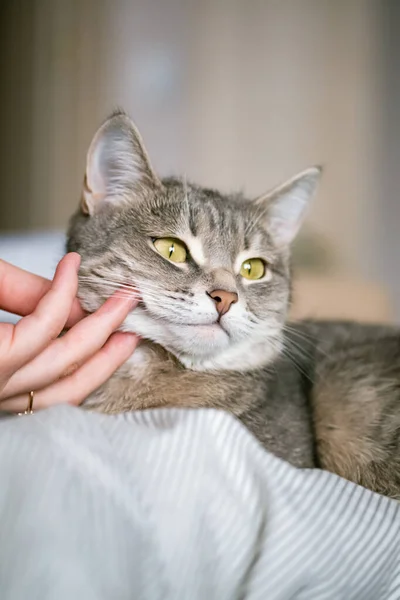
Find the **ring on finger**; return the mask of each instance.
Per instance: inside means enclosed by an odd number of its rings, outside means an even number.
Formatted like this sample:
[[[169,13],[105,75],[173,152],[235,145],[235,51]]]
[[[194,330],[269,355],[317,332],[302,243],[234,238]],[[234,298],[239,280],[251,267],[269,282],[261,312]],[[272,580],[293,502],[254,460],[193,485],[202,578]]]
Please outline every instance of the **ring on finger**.
[[[29,394],[29,398],[27,407],[25,411],[23,412],[18,413],[18,416],[26,415],[35,413],[34,412],[33,408],[34,396],[34,391],[30,391]]]

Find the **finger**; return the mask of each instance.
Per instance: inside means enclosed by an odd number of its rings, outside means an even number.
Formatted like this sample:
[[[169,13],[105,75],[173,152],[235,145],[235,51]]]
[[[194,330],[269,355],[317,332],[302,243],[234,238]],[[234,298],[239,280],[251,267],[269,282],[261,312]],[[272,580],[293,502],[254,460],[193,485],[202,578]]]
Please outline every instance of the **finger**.
[[[8,263],[0,259],[0,309],[21,316],[25,316],[31,314],[35,309],[38,303],[51,288],[52,282],[44,278],[26,271]],[[84,317],[85,314],[76,297],[72,306],[71,313],[65,326],[70,327]]]
[[[74,370],[103,346],[111,335],[124,320],[129,313],[139,302],[136,298],[123,298],[114,296],[107,300],[99,310],[84,319],[72,328],[67,334],[51,343],[42,353],[16,372],[9,380],[0,394],[0,399],[46,387],[56,380]]]
[[[0,348],[1,363],[7,368],[11,365],[15,371],[42,351],[62,330],[70,313],[77,290],[77,275],[80,259],[79,255],[72,253],[64,257],[59,263],[50,289],[41,299],[33,313],[24,318],[14,327],[11,339],[0,339]]]
[[[138,343],[139,338],[134,334],[117,332],[113,334],[99,351],[73,374],[39,391],[35,392],[33,406],[34,410],[47,408],[53,405],[66,403],[76,405],[80,404],[94,391],[107,381],[111,376],[133,353]],[[12,412],[24,412],[28,405],[29,397],[27,393],[4,401],[0,405],[2,410]]]

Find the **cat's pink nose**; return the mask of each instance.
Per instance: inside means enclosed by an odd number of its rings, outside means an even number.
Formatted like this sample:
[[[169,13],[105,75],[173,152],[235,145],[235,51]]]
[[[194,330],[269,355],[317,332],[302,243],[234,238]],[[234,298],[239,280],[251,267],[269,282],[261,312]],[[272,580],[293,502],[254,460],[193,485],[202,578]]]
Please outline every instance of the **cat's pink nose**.
[[[238,300],[238,294],[236,293],[223,290],[215,290],[211,292],[210,291],[209,296],[215,301],[217,310],[220,316],[226,314],[229,310],[232,304],[236,303]]]

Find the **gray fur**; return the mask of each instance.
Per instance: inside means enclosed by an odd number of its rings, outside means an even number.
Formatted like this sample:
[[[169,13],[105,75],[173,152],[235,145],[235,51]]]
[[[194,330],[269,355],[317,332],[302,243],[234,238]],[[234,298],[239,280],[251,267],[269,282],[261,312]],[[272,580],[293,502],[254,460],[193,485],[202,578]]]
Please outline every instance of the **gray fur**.
[[[215,407],[230,411],[243,421],[265,447],[298,467],[323,467],[386,495],[400,498],[400,334],[394,329],[339,323],[286,323],[290,297],[290,247],[319,177],[319,168],[310,169],[259,199],[248,200],[240,196],[227,196],[178,179],[157,179],[137,131],[124,113],[114,114],[97,133],[90,149],[81,206],[71,220],[67,250],[81,253],[79,296],[85,309],[93,311],[114,292],[135,289],[142,301],[126,320],[121,329],[135,331],[147,339],[125,365],[87,401],[87,406],[110,413],[160,406]],[[153,245],[154,238],[173,237],[184,241],[192,254],[187,264],[176,265],[159,255]],[[264,259],[269,267],[263,280],[249,282],[238,275],[240,257]],[[217,322],[217,311],[209,293],[216,289],[236,292],[240,300]]]

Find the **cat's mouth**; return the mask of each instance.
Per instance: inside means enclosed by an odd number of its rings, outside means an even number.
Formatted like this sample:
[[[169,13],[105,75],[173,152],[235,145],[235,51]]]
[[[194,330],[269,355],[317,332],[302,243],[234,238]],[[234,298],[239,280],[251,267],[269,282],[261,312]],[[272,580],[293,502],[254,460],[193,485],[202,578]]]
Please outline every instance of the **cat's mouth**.
[[[228,333],[222,325],[220,321],[216,319],[216,321],[210,323],[202,324],[191,324],[189,323],[184,325],[198,330],[203,330],[212,329],[216,331],[221,329],[222,330],[228,335]]]
[[[221,321],[221,316],[219,315],[216,319],[207,323],[182,323],[182,326],[201,329],[211,328],[215,328],[216,332],[219,329],[223,330],[228,336],[228,333],[223,325]],[[149,308],[142,299],[138,303],[137,308],[145,310],[149,310]],[[164,316],[163,319],[172,323],[176,326],[176,322],[171,319],[171,320]]]
[[[223,333],[228,337],[230,337],[230,335],[226,328],[223,325],[219,316],[214,320],[207,323],[177,323],[173,320],[168,319],[168,317],[164,316],[161,319],[169,323],[169,325],[177,326],[183,329],[187,329],[192,335],[197,333],[202,337],[212,337],[217,336]],[[141,300],[136,307],[148,311],[149,309],[145,302]]]

